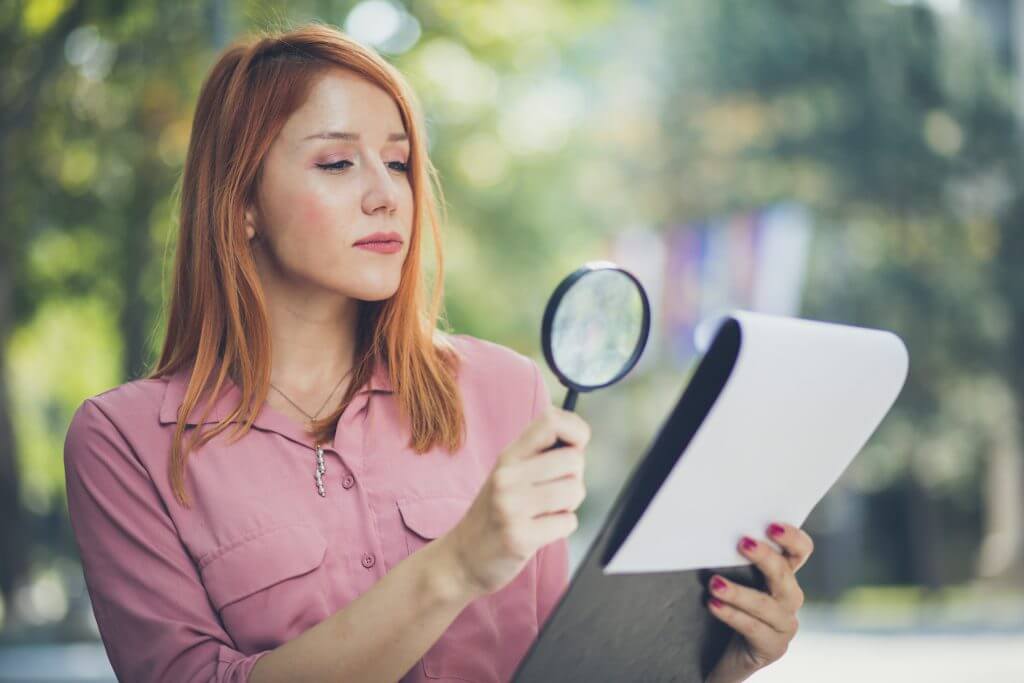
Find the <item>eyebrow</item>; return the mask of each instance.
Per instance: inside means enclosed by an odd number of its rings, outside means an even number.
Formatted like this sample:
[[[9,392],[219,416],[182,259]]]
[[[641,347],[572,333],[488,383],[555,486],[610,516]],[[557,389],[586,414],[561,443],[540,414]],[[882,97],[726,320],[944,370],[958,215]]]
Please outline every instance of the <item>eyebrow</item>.
[[[358,141],[361,134],[341,131],[323,131],[304,137],[303,141],[311,139],[339,139],[351,141]],[[387,138],[389,142],[404,141],[408,141],[408,134],[404,133],[390,133]]]

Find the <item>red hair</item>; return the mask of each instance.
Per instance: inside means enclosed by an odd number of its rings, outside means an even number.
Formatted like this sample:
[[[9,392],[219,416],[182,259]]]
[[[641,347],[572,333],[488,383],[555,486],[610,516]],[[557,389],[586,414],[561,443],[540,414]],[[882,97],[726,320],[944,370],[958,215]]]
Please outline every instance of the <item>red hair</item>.
[[[457,360],[452,344],[437,327],[443,298],[443,261],[439,230],[438,206],[444,207],[436,172],[428,158],[423,121],[414,94],[399,72],[380,56],[330,26],[313,22],[286,32],[267,33],[234,42],[220,56],[204,82],[198,100],[182,179],[180,222],[166,335],[160,359],[149,378],[167,376],[186,366],[193,366],[172,444],[169,475],[176,497],[188,507],[185,476],[187,454],[238,421],[232,441],[247,433],[267,397],[271,372],[271,338],[265,299],[245,231],[243,210],[254,201],[265,155],[289,116],[303,104],[319,76],[333,68],[345,68],[387,91],[399,109],[410,143],[409,176],[415,206],[409,249],[397,292],[386,301],[360,302],[355,363],[346,395],[333,413],[312,425],[317,438],[328,439],[346,405],[373,374],[375,362],[385,361],[401,414],[410,422],[412,448],[419,454],[439,443],[454,452],[462,443],[464,418],[456,380]],[[183,443],[186,421],[205,392],[218,396],[228,376],[238,384],[242,399],[231,414],[208,430],[197,429],[187,446]],[[420,260],[423,225],[430,227],[435,244],[437,275],[429,302]],[[209,400],[200,425],[215,401]]]

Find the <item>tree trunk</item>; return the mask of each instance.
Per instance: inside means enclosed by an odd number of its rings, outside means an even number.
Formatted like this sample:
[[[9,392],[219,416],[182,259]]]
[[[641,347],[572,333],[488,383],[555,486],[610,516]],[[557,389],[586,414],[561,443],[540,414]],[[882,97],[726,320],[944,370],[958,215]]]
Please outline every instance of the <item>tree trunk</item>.
[[[1015,410],[1004,422],[990,451],[983,486],[984,510],[984,536],[978,563],[978,577],[993,583],[1020,586],[1024,581],[1024,475],[1024,462],[1021,454],[1019,430],[1020,410]]]
[[[13,300],[13,276],[9,262],[10,254],[5,244],[0,254],[0,536],[3,540],[2,552],[0,552],[0,589],[5,605],[11,605],[14,586],[27,569],[28,543],[24,511],[20,503],[19,493],[20,487],[16,454],[17,447],[10,410],[10,400],[6,378],[6,349],[13,323],[13,312],[10,305]],[[4,184],[0,177],[0,188]]]

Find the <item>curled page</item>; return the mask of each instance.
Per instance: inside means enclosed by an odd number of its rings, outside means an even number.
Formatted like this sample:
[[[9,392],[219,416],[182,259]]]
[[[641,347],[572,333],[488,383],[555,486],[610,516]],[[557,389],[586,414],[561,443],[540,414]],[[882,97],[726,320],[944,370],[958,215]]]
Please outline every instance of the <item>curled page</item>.
[[[605,574],[658,572],[752,564],[736,548],[742,535],[764,538],[764,529],[775,520],[800,526],[873,434],[902,389],[909,369],[905,344],[891,332],[737,311],[726,318],[683,395],[642,464],[628,502],[612,534],[603,570]]]

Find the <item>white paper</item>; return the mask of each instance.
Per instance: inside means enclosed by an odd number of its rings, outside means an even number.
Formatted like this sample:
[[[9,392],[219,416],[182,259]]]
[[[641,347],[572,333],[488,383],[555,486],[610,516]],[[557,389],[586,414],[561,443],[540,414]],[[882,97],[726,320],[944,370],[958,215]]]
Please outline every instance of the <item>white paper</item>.
[[[752,564],[736,548],[743,534],[764,540],[766,527],[775,520],[801,526],[817,504],[867,442],[899,394],[908,372],[908,353],[902,341],[891,332],[743,312],[730,315],[741,325],[741,343],[737,362],[718,399],[631,532],[604,569],[606,574],[654,572]]]

